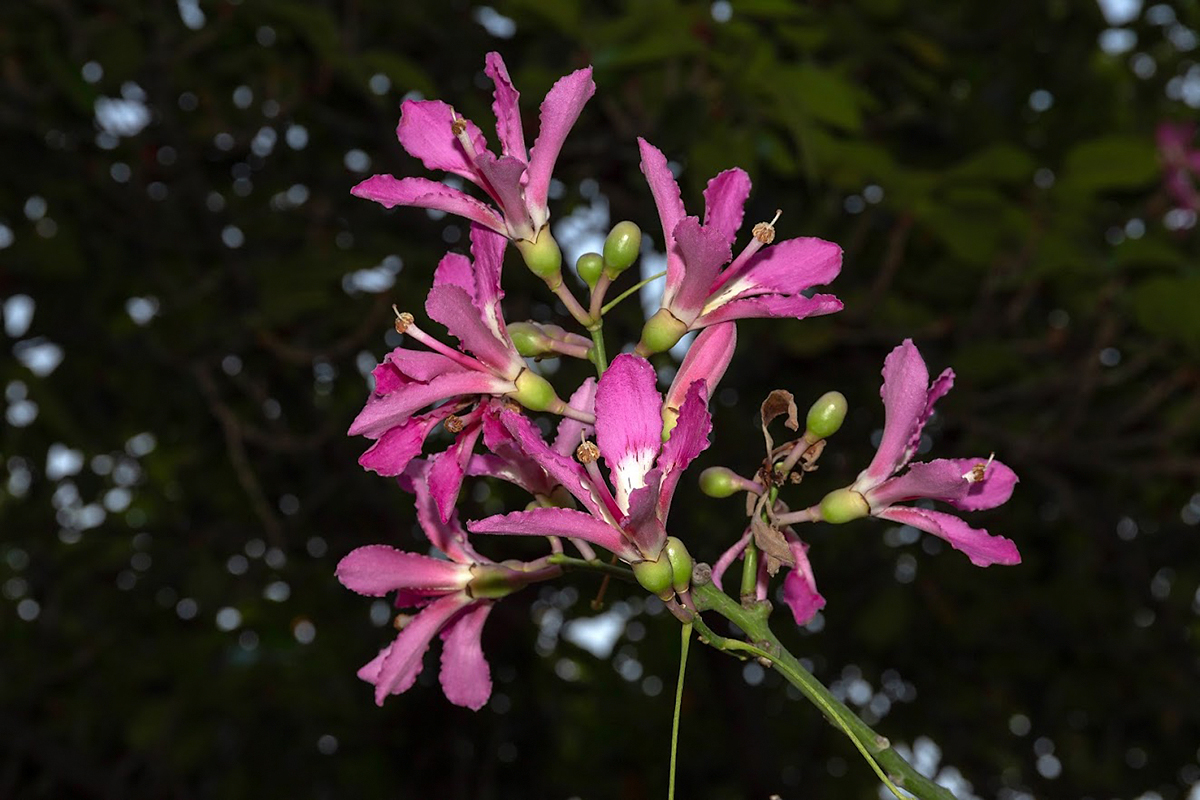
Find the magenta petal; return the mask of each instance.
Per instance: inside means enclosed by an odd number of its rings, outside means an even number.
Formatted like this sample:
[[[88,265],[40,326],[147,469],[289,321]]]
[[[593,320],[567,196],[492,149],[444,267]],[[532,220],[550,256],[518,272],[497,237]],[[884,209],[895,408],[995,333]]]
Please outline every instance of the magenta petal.
[[[942,512],[902,506],[894,506],[873,513],[873,516],[908,525],[933,534],[943,539],[956,549],[966,554],[974,565],[984,567],[991,564],[1012,565],[1019,564],[1021,559],[1015,544],[1007,538],[991,535],[985,530],[971,528],[967,523],[955,516]]]
[[[518,412],[506,411],[500,416],[503,424],[517,440],[525,453],[545,470],[552,479],[563,486],[590,511],[598,517],[603,517],[605,513],[602,506],[592,491],[590,479],[582,465],[569,456],[561,454],[550,448],[528,418]]]
[[[501,340],[508,341],[500,303],[504,295],[501,286],[501,277],[504,253],[508,243],[507,238],[481,226],[472,225],[470,235],[472,256],[474,260],[474,287],[470,294],[489,329]]]
[[[389,209],[398,205],[440,210],[460,216],[507,236],[505,223],[494,209],[459,190],[425,178],[413,177],[398,179],[390,175],[379,174],[364,180],[351,189],[352,195],[377,202]]]
[[[538,136],[530,153],[525,194],[525,198],[536,225],[544,224],[549,215],[543,216],[547,203],[547,196],[552,173],[563,143],[586,103],[595,92],[591,66],[561,77],[549,91],[541,104]]]
[[[711,417],[707,405],[707,388],[703,379],[693,383],[689,389],[679,413],[676,425],[663,447],[657,463],[663,472],[662,488],[659,500],[659,516],[666,521],[674,492],[683,473],[693,460],[709,446],[708,437],[712,429]]]
[[[731,361],[736,346],[737,336],[735,323],[727,322],[708,327],[701,332],[689,349],[664,398],[665,407],[677,411],[681,408],[685,394],[695,380],[704,380],[710,396],[719,383]]]
[[[629,493],[645,484],[645,475],[651,468],[662,446],[662,399],[656,388],[657,377],[654,368],[644,359],[632,354],[621,354],[614,359],[599,381],[595,399],[597,444],[609,468],[619,506],[626,510]]]
[[[404,377],[426,384],[444,373],[466,371],[466,367],[450,358],[439,353],[421,350],[414,350],[398,347],[386,356],[380,367],[387,366]],[[389,381],[381,383],[379,374],[376,374],[376,384],[375,393],[380,394],[388,394],[409,383],[405,381],[395,382]]]
[[[554,536],[578,538],[604,548],[631,562],[642,560],[642,556],[625,537],[621,530],[599,520],[590,514],[563,508],[535,508],[468,522],[467,527],[472,533],[541,536]]]
[[[701,227],[696,217],[685,217],[676,227],[673,233],[676,247],[684,262],[684,274],[673,297],[664,295],[663,305],[670,307],[671,312],[682,321],[689,324],[700,314],[709,296],[710,290],[720,268],[731,261],[732,255],[729,244],[718,230]]]
[[[412,418],[387,431],[359,458],[358,463],[363,467],[384,476],[397,476],[404,472],[410,461],[421,453],[425,439],[433,428],[453,412],[453,406],[446,405],[433,410],[427,414]]]
[[[449,514],[444,518],[439,509],[429,485],[429,477],[432,467],[430,463],[415,461],[403,477],[411,481],[411,489],[415,495],[415,505],[418,523],[432,545],[454,561],[463,564],[490,563],[490,560],[476,553],[467,540],[467,533],[463,528],[452,504],[449,509]]]
[[[425,608],[412,619],[382,656],[377,672],[371,677],[370,673],[376,662],[372,662],[361,670],[359,675],[375,684],[375,701],[380,707],[388,694],[401,694],[412,686],[423,667],[423,657],[433,637],[460,609],[474,601],[462,591],[439,599]]]
[[[927,393],[925,408],[919,418],[906,446],[904,459],[906,462],[911,459],[919,447],[923,428],[934,412],[935,403],[951,390],[956,376],[952,369],[947,368],[933,381]]]
[[[737,232],[741,226],[744,214],[744,206],[751,189],[751,182],[747,174],[740,168],[734,168],[722,172],[709,181],[704,192],[705,206],[704,226],[718,232],[730,246],[735,242]]]
[[[664,235],[663,247],[667,258],[667,273],[664,292],[664,298],[673,297],[683,279],[684,263],[674,248],[674,230],[686,214],[679,188],[663,153],[639,136],[638,141],[641,157],[640,168],[647,180],[657,207]]]
[[[481,431],[480,425],[474,425],[458,435],[455,440],[447,450],[431,458],[427,475],[427,484],[442,521],[448,521],[454,510],[461,489],[467,463]]]
[[[452,131],[452,124],[456,115],[449,105],[439,100],[423,101],[406,100],[401,105],[401,117],[396,133],[401,144],[409,154],[421,160],[427,169],[451,172],[474,182],[480,182],[470,159]],[[479,129],[468,120],[463,120],[471,140],[477,152],[486,150],[486,141]]]
[[[364,435],[377,438],[390,428],[406,421],[417,411],[436,402],[460,395],[504,394],[514,390],[516,386],[511,382],[487,373],[471,371],[442,374],[427,384],[421,383],[407,384],[403,388],[384,396],[372,396],[351,425],[349,435]]]
[[[451,703],[477,711],[485,705],[491,694],[492,686],[489,666],[483,653],[481,641],[482,629],[493,606],[494,602],[480,602],[476,607],[467,611],[457,618],[443,634],[440,680],[445,695]]]
[[[646,475],[646,485],[631,491],[628,502],[629,511],[621,523],[627,534],[633,541],[643,558],[650,560],[658,560],[666,541],[667,533],[658,514],[660,485],[662,478],[662,470],[654,469]]]
[[[788,573],[783,582],[782,597],[792,612],[797,625],[806,625],[827,602],[816,589],[815,579],[806,552],[806,547],[798,541],[789,541],[789,546],[796,564]]]
[[[497,132],[503,154],[515,157],[523,162],[528,160],[519,107],[519,93],[515,88],[510,78],[505,64],[500,54],[495,52],[489,52],[485,58],[485,73],[494,83],[494,99],[492,107],[497,120]]]
[[[739,294],[744,291],[770,292],[784,294],[796,294],[807,289],[832,282],[840,272],[842,261],[842,250],[838,245],[818,238],[800,237],[783,241],[764,248],[752,257],[729,287],[737,290]]]
[[[563,416],[558,426],[552,450],[568,458],[573,454],[585,438],[589,438],[594,435],[594,425]],[[594,414],[595,405],[596,383],[594,379],[589,377],[577,388],[568,401],[568,405],[582,412]]]
[[[526,164],[510,156],[495,157],[492,153],[485,151],[477,156],[475,163],[480,173],[486,180],[486,189],[499,205],[504,216],[509,235],[519,238],[532,239],[538,226],[532,225],[525,201],[521,180],[526,171]]]
[[[742,537],[722,554],[712,568],[712,581],[718,588],[724,590],[721,581],[724,574],[737,558],[742,555],[750,540],[753,531],[748,527]]]
[[[907,339],[887,356],[882,373],[883,379],[881,395],[885,409],[885,423],[881,441],[872,462],[859,477],[858,484],[864,489],[877,484],[893,474],[907,462],[907,446],[920,423],[928,402],[929,375],[924,361],[911,339]]]
[[[1014,472],[1007,466],[997,461],[987,464],[988,458],[974,459],[938,459],[930,462],[914,463],[903,475],[883,481],[880,485],[866,492],[865,496],[872,508],[883,508],[905,500],[928,498],[945,501],[963,510],[981,510],[1001,505],[1009,499],[1018,480]],[[986,465],[983,481],[970,481],[966,476],[970,475],[974,467]]]
[[[337,578],[347,588],[362,595],[378,597],[399,589],[416,589],[446,593],[456,592],[466,586],[470,579],[470,570],[467,566],[400,550],[384,545],[370,545],[355,549],[340,561],[335,572]]]
[[[468,294],[473,301],[475,297],[476,283],[475,271],[470,259],[460,253],[448,253],[439,261],[434,273],[433,286],[450,285],[458,287]]]
[[[843,303],[833,295],[815,294],[811,298],[798,294],[796,295],[769,295],[732,300],[717,306],[694,321],[691,326],[693,329],[738,319],[755,318],[793,318],[798,319],[835,313],[843,309]]]
[[[506,378],[513,379],[525,368],[524,362],[509,342],[503,341],[489,328],[467,293],[457,286],[445,284],[430,289],[426,302],[426,311],[431,318],[442,324],[462,343],[463,347]]]

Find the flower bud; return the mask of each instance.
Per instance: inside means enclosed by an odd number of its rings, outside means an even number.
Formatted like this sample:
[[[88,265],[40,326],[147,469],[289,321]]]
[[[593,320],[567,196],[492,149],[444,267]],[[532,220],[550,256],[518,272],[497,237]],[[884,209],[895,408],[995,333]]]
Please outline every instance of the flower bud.
[[[837,432],[840,428],[847,412],[847,402],[845,397],[841,392],[832,391],[824,394],[813,404],[808,412],[806,420],[806,437],[811,440],[825,439]]]
[[[622,221],[612,228],[605,241],[603,249],[603,258],[605,270],[610,278],[614,278],[634,263],[640,251],[641,235],[640,228],[634,223],[630,221]]]
[[[647,355],[668,350],[676,344],[687,331],[687,325],[679,320],[665,308],[660,308],[645,324],[642,333],[639,349]]]
[[[829,493],[822,500],[819,505],[821,520],[829,523],[840,524],[868,516],[870,512],[870,507],[863,495],[848,488],[842,488]]]
[[[551,234],[549,226],[544,226],[539,232],[534,242],[524,239],[516,240],[515,244],[531,271],[553,286],[557,286],[561,281],[561,272],[562,256],[560,248]]]
[[[537,357],[552,352],[551,340],[535,323],[527,322],[514,322],[507,325],[507,330],[517,352],[524,358]]]
[[[673,535],[667,538],[663,553],[671,566],[672,586],[675,592],[685,592],[690,586],[692,571],[694,562],[684,543]]]
[[[639,584],[648,591],[663,599],[669,599],[673,594],[673,568],[669,559],[660,555],[659,559],[655,561],[642,561],[632,564],[632,571]]]
[[[603,257],[599,253],[589,252],[580,256],[576,263],[576,269],[579,275],[590,288],[594,289],[601,275],[605,265]]]
[[[724,467],[717,466],[704,469],[699,478],[700,487],[703,493],[713,498],[727,498],[742,490],[742,479],[731,470]]]
[[[562,403],[551,384],[544,378],[527,368],[516,379],[516,390],[508,395],[527,408],[534,411],[545,411],[553,409]]]

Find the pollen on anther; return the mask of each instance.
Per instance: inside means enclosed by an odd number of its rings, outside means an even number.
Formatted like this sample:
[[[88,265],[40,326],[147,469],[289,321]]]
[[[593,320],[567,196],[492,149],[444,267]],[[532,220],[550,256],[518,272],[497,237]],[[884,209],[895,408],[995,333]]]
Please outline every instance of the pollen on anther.
[[[407,312],[399,312],[395,304],[393,304],[392,308],[396,316],[395,325],[395,330],[402,335],[414,322],[414,318],[412,314]]]
[[[457,137],[463,135],[466,130],[466,120],[462,118],[457,118],[452,121],[451,127],[452,133]]]
[[[970,484],[982,482],[986,477],[986,471],[990,466],[994,459],[994,454],[993,452],[985,463],[978,463],[960,477]]]
[[[600,453],[599,449],[592,441],[585,441],[580,444],[576,451],[576,456],[579,461],[584,464],[592,463],[599,459]]]
[[[406,626],[410,623],[414,616],[401,613],[401,614],[397,614],[393,620],[393,628],[398,631],[403,631]]]
[[[775,237],[775,232],[774,223],[778,220],[782,213],[781,209],[777,209],[775,216],[770,222],[761,222],[755,225],[752,230],[752,234],[757,240],[763,244],[771,244]]]
[[[444,424],[445,428],[450,432],[456,434],[461,432],[465,426],[464,422],[461,417],[454,415],[450,415],[445,419]]]

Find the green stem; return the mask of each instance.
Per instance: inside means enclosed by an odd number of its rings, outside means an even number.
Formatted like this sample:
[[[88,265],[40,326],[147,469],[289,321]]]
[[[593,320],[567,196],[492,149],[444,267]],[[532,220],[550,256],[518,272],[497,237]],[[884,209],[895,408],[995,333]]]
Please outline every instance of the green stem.
[[[831,694],[779,641],[767,624],[767,610],[765,605],[756,603],[746,607],[736,602],[713,584],[709,582],[692,586],[692,595],[699,610],[711,610],[737,625],[754,644],[750,644],[717,635],[698,618],[693,622],[703,641],[719,650],[746,653],[768,661],[779,669],[780,673],[823,712],[825,716],[849,737],[888,788],[899,797],[904,797],[898,787],[921,800],[954,800],[953,794],[920,774],[892,747],[887,739],[874,731],[843,703]]]
[[[559,565],[566,569],[572,569],[597,572],[631,582],[636,582],[631,569],[604,562],[598,559],[594,560],[587,560],[571,557],[561,553],[556,553],[545,557],[546,563]]]
[[[637,283],[614,298],[613,300],[601,307],[600,311],[601,315],[605,314],[627,297],[639,290],[649,283],[665,275],[666,271],[664,270]]]
[[[669,775],[668,800],[674,800],[677,757],[678,734],[681,714],[681,707],[685,676],[685,672],[693,624],[687,623],[681,627],[681,650],[680,661],[672,729]]]
[[[756,596],[756,591],[758,568],[759,552],[752,534],[745,548],[740,593],[740,598],[753,600]]]
[[[598,376],[602,376],[608,365],[605,348],[602,328],[603,324],[602,320],[598,320],[587,328],[594,344],[591,354],[591,359],[597,370]]]

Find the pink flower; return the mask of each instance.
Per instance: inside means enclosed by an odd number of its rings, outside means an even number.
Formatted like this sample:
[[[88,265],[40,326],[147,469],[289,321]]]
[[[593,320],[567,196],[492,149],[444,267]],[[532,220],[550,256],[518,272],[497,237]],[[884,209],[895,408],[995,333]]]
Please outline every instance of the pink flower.
[[[742,169],[730,169],[710,180],[704,193],[706,207],[703,225],[698,217],[687,217],[677,184],[661,151],[640,138],[641,168],[648,181],[659,212],[667,257],[667,274],[661,308],[647,323],[638,351],[644,353],[660,352],[672,346],[686,332],[729,320],[757,317],[804,317],[828,314],[841,310],[842,304],[834,295],[804,295],[811,287],[831,282],[841,270],[841,250],[836,244],[814,238],[790,239],[763,250],[775,238],[772,223],[756,224],[748,246],[734,259],[731,249],[742,222],[744,205],[750,190],[750,180]]]
[[[554,578],[562,572],[558,567],[515,562],[495,563],[473,551],[456,516],[444,523],[424,485],[423,474],[415,477],[418,518],[431,543],[451,559],[445,560],[402,551],[381,544],[357,548],[340,561],[335,572],[341,584],[362,595],[377,597],[397,591],[396,606],[421,609],[404,623],[396,639],[358,672],[360,678],[375,685],[375,701],[380,706],[388,695],[402,693],[412,686],[423,668],[424,656],[434,636],[440,632],[444,643],[440,679],[446,697],[454,704],[477,710],[487,702],[491,692],[490,670],[482,650],[480,634],[495,600],[532,582]]]
[[[501,151],[499,158],[489,151],[481,130],[442,101],[404,101],[397,136],[405,151],[422,161],[427,168],[452,173],[477,185],[495,204],[490,206],[450,186],[423,178],[411,177],[398,179],[390,175],[376,175],[355,186],[351,193],[389,207],[402,205],[436,209],[459,215],[512,239],[534,241],[549,219],[547,196],[552,172],[565,138],[595,89],[590,66],[563,77],[551,88],[542,103],[539,136],[528,154],[518,104],[519,97],[499,53],[487,54],[485,71],[495,84],[493,108]]]
[[[454,446],[435,461],[431,473],[438,505],[445,521],[461,484],[462,472],[477,440],[486,405],[506,396],[538,410],[571,413],[545,380],[529,370],[508,335],[500,309],[500,276],[505,238],[474,224],[471,232],[473,263],[463,255],[447,254],[438,265],[426,305],[427,314],[460,340],[461,349],[452,349],[423,332],[408,315],[401,314],[397,329],[432,348],[429,352],[397,347],[373,372],[376,384],[371,397],[350,428],[350,435],[364,435],[377,441],[360,457],[360,465],[384,475],[399,475],[421,451],[426,437],[440,423],[459,433]],[[416,412],[435,403],[444,403],[422,415]]]
[[[1156,138],[1165,174],[1165,184],[1167,191],[1180,207],[1200,211],[1200,191],[1197,190],[1195,178],[1200,175],[1200,150],[1192,146],[1196,132],[1196,124],[1191,122],[1172,123],[1163,121],[1159,124],[1156,131]]]
[[[909,464],[920,442],[923,427],[932,414],[935,401],[947,393],[953,384],[954,372],[948,368],[930,385],[927,367],[912,340],[905,340],[885,360],[881,393],[885,408],[885,423],[882,439],[871,463],[850,487],[832,492],[819,505],[820,518],[830,522],[841,522],[868,515],[921,529],[943,539],[962,552],[977,566],[1020,564],[1020,556],[1013,541],[969,526],[953,514],[897,504],[904,501],[923,498],[943,501],[960,510],[982,510],[1000,505],[1008,500],[1018,479],[1010,468],[992,458],[944,459]]]
[[[691,384],[670,437],[663,443],[662,397],[656,389],[656,372],[646,360],[630,354],[618,355],[598,382],[595,399],[597,447],[586,442],[578,451],[583,464],[548,446],[526,416],[506,411],[501,419],[528,456],[538,462],[549,476],[566,488],[587,511],[559,508],[540,508],[468,522],[468,530],[478,533],[573,537],[606,548],[629,563],[658,560],[667,537],[665,524],[678,480],[691,461],[707,447],[711,424],[704,381]],[[609,481],[602,476],[596,459],[602,456],[609,470]]]

